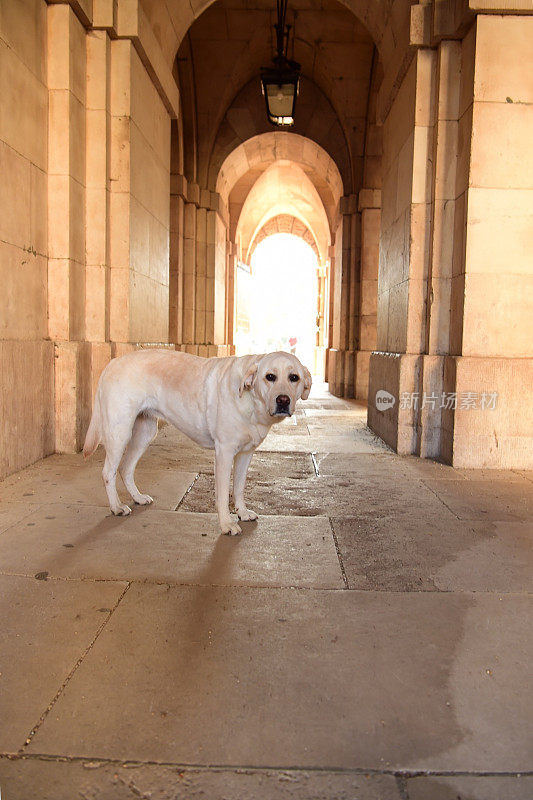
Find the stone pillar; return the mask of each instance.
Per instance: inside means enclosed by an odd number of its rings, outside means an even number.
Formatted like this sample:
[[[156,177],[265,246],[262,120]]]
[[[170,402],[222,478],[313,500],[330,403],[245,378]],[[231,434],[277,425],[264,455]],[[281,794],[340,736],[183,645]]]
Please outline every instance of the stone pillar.
[[[444,374],[445,389],[457,393],[458,407],[444,412],[442,456],[457,467],[533,468],[533,414],[529,397],[533,377],[531,323],[533,316],[533,262],[531,254],[531,231],[533,227],[533,160],[531,142],[533,123],[533,86],[527,68],[533,34],[533,16],[479,16],[462,43],[461,90],[457,100],[459,108],[454,251],[452,261],[450,355],[445,359]],[[492,394],[497,392],[496,407],[482,408]],[[467,397],[476,404],[464,405]]]
[[[228,239],[226,242],[226,262],[227,266],[226,295],[226,337],[228,348],[228,356],[235,353],[234,341],[235,321],[235,310],[236,306],[235,299],[236,283],[235,279],[236,259],[235,250],[236,252],[236,245]]]
[[[330,344],[327,355],[327,377],[330,391],[337,396],[354,397],[354,360],[359,301],[358,258],[359,221],[355,194],[340,199],[340,217],[335,236],[334,255],[331,260],[330,309]]]
[[[364,189],[359,193],[358,208],[361,214],[361,257],[359,306],[357,348],[355,359],[355,397],[366,400],[368,396],[369,368],[371,352],[376,348],[377,292],[379,256],[379,244],[381,217],[381,190]]]
[[[171,240],[171,264],[176,261],[178,273],[172,280],[176,281],[177,291],[173,302],[176,311],[171,311],[171,317],[178,319],[177,309],[181,308],[181,335],[175,343],[188,352],[204,356],[225,355],[227,351],[227,292],[228,270],[227,243],[227,214],[217,193],[200,189],[197,184],[189,182],[181,175],[173,175],[171,205],[178,229]],[[183,270],[179,274],[180,257]],[[183,218],[181,224],[177,214]],[[172,255],[176,251],[175,260]]]
[[[425,347],[427,276],[427,259],[432,192],[432,162],[431,145],[433,134],[435,68],[436,52],[429,49],[419,49],[416,54],[391,105],[383,124],[383,178],[377,308],[377,348],[370,359],[368,422],[374,431],[400,453],[415,453],[417,442],[417,423],[416,408],[406,408],[400,401],[401,395],[419,392],[420,360]],[[384,409],[376,407],[375,398],[380,389],[395,397],[395,404]]]
[[[119,342],[168,342],[169,277],[169,235],[170,157],[170,115],[129,38],[111,41],[111,246],[110,336],[112,340]]]
[[[438,458],[461,467],[529,468],[532,464],[531,432],[533,419],[526,398],[532,378],[530,323],[533,271],[529,245],[533,208],[530,197],[533,168],[529,138],[532,120],[531,85],[523,70],[533,29],[533,16],[477,16],[461,42],[442,39],[432,49],[420,47],[384,120],[384,172],[378,296],[377,347],[371,358],[368,424],[398,452]],[[394,406],[376,409],[375,395],[382,388],[395,397]]]
[[[84,368],[90,364],[90,347],[84,342],[86,329],[86,243],[85,232],[86,210],[86,69],[87,59],[85,30],[69,5],[52,5],[47,7],[48,25],[48,86],[49,90],[48,183],[48,314],[49,336],[55,343],[55,451],[73,452],[80,448],[82,431],[86,426],[90,410],[90,370]]]
[[[182,175],[174,174],[171,178],[170,217],[170,263],[169,286],[169,341],[175,344],[183,344],[184,331],[184,230],[186,190],[184,188],[184,179]]]

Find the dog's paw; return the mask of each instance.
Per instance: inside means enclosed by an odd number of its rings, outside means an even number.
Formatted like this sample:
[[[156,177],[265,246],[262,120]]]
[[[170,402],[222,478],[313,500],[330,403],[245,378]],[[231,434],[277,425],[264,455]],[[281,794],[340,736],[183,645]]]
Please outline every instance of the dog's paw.
[[[243,509],[237,509],[237,513],[240,520],[245,521],[253,521],[258,519],[257,513],[249,509],[245,508]]]
[[[238,535],[242,533],[242,529],[238,524],[233,522],[230,522],[226,525],[221,526],[221,530],[223,534],[233,536]]]
[[[142,505],[146,505],[150,504],[154,502],[152,497],[148,495],[144,494],[140,494],[135,497],[134,498],[134,502],[137,504]]]
[[[119,516],[126,516],[131,514],[131,508],[125,504],[122,504],[111,508],[112,514]]]

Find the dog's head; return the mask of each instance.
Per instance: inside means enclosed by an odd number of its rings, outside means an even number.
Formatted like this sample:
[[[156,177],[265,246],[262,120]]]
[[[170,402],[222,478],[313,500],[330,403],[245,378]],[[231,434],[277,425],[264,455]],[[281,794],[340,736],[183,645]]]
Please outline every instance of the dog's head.
[[[294,355],[283,352],[275,352],[258,357],[251,365],[245,374],[241,383],[239,394],[242,396],[243,391],[250,390],[261,399],[270,417],[279,419],[293,414],[296,402],[300,398],[304,400],[308,398],[311,389],[312,381],[311,373]]]

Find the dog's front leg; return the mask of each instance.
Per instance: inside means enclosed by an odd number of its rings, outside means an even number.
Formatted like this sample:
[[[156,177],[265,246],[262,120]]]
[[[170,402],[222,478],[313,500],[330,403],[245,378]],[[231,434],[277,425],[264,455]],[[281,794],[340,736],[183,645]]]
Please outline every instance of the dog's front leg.
[[[238,453],[235,457],[234,466],[234,475],[233,480],[235,507],[240,520],[256,520],[258,515],[254,511],[247,509],[244,497],[244,491],[247,473],[254,451]]]
[[[215,446],[215,488],[216,504],[219,522],[222,533],[236,535],[241,533],[241,529],[239,525],[231,519],[229,508],[229,499],[231,472],[235,453],[233,449],[217,444]]]

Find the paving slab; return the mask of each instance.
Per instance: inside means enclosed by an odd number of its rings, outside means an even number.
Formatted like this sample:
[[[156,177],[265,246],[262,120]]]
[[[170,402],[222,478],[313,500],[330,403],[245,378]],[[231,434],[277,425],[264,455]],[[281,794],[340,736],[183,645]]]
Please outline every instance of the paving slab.
[[[313,459],[320,477],[336,476],[341,477],[348,477],[352,481],[356,480],[360,482],[364,481],[368,485],[372,485],[384,479],[389,479],[400,485],[407,479],[412,483],[421,484],[421,480],[415,476],[406,477],[407,473],[403,468],[402,459],[392,452],[385,452],[377,454],[358,453],[354,454],[338,453],[326,453],[318,451],[313,454]]]
[[[425,484],[433,490],[447,507],[460,519],[469,520],[512,521],[533,519],[533,487],[528,481],[491,481],[480,479],[470,479],[453,481],[441,481],[425,480]]]
[[[470,776],[444,776],[418,777],[407,780],[407,794],[408,800],[530,800],[533,796],[533,776],[529,775],[515,776]]]
[[[428,517],[453,517],[436,495],[421,483],[417,482],[408,483],[394,478],[387,480],[383,478],[373,484],[358,479],[352,475],[344,476],[311,477],[304,481],[277,477],[264,480],[252,480],[247,483],[245,496],[248,506],[260,515],[335,516],[373,515],[377,518],[388,517],[393,512],[400,518],[410,518],[415,508]],[[201,474],[180,505],[180,510],[206,512],[212,508],[214,493],[214,476]]]
[[[50,502],[51,496],[56,502],[96,505],[108,508],[108,501],[101,475],[102,465],[100,460],[83,461],[79,454],[67,465],[47,459],[18,474],[17,478],[7,479],[0,487],[0,492],[3,502],[24,501],[37,504]],[[196,477],[196,472],[181,472],[167,464],[149,465],[141,461],[136,471],[136,482],[141,492],[150,494],[159,507],[171,510],[176,507]],[[118,477],[117,486],[121,498],[131,506],[134,502]]]
[[[329,411],[333,411],[337,412],[347,410],[358,410],[362,406],[347,399],[337,398],[330,395],[323,398],[311,396],[307,401],[302,401],[302,406],[301,406],[306,414],[312,410]]]
[[[311,409],[307,406],[303,409],[303,413],[308,420],[332,417],[339,418],[341,415],[352,420],[357,420],[365,424],[367,419],[367,410],[366,406],[362,405],[351,406],[347,408],[343,407],[342,409],[334,408],[327,409],[323,407],[319,407],[315,404]]]
[[[365,429],[369,431],[366,425],[366,420],[352,414],[333,414],[331,413],[325,416],[309,416],[306,420],[309,433],[311,435],[348,434],[355,430],[360,431]]]
[[[496,522],[488,526],[484,523],[475,527],[475,534],[470,547],[458,550],[453,558],[443,565],[434,576],[435,587],[449,591],[467,587],[473,591],[493,591],[497,592],[512,591],[533,591],[533,523],[528,521],[521,522]]]
[[[243,534],[238,537],[221,536],[215,514],[193,514],[158,511],[153,507],[137,507],[129,517],[114,517],[98,507],[53,504],[43,507],[21,523],[1,535],[0,572],[33,576],[46,571],[50,576],[77,579],[135,580],[208,585],[297,586],[324,588],[342,588],[344,584],[329,521],[325,518],[265,517],[256,522],[243,523]]]
[[[390,449],[382,440],[375,436],[366,428],[354,428],[350,435],[341,432],[336,435],[324,434],[316,434],[305,436],[300,434],[290,436],[269,434],[257,450],[270,450],[302,452],[310,452],[349,453],[353,454],[360,453],[392,453]]]
[[[531,764],[530,727],[532,696],[528,691],[532,653],[528,616],[533,609],[533,598],[521,595],[386,593],[321,590],[181,587],[133,584],[29,745],[29,753],[98,759],[105,758],[230,767],[384,769],[447,771],[522,771]]]
[[[419,479],[426,479],[435,481],[440,480],[450,480],[457,481],[465,478],[466,476],[453,467],[431,459],[420,458],[416,456],[397,456],[398,464],[402,466],[406,474]]]
[[[315,475],[313,461],[310,453],[300,453],[288,452],[282,453],[267,451],[262,451],[254,453],[248,474],[248,479],[285,476],[285,477],[301,479]],[[210,451],[177,453],[167,446],[150,448],[143,458],[143,462],[152,469],[160,467],[167,467],[179,470],[185,470],[203,473],[214,474],[214,454]]]
[[[419,514],[403,515],[390,514],[384,518],[377,518],[372,513],[349,518],[332,517],[331,521],[336,537],[349,588],[389,591],[487,591],[504,592],[533,591],[533,524],[524,522],[512,523],[487,523],[459,521],[445,509],[436,514],[423,509]]]
[[[0,783],[8,800],[71,800],[75,797],[93,800],[131,800],[136,797],[158,800],[274,800],[402,800],[395,778],[388,775],[380,775],[294,770],[273,771],[244,769],[234,770],[213,770],[154,765],[109,763],[93,761],[71,762],[48,761],[27,758],[14,761],[0,760]]]
[[[29,503],[23,499],[19,501],[4,503],[0,508],[0,533],[26,517],[39,507],[39,503]]]
[[[0,680],[0,752],[17,752],[24,742],[76,664],[119,599],[127,584],[123,583],[86,583],[46,580],[0,575]]]
[[[308,435],[309,431],[307,426],[308,420],[303,413],[294,413],[291,417],[283,419],[273,425],[268,436],[281,434],[286,435]]]

